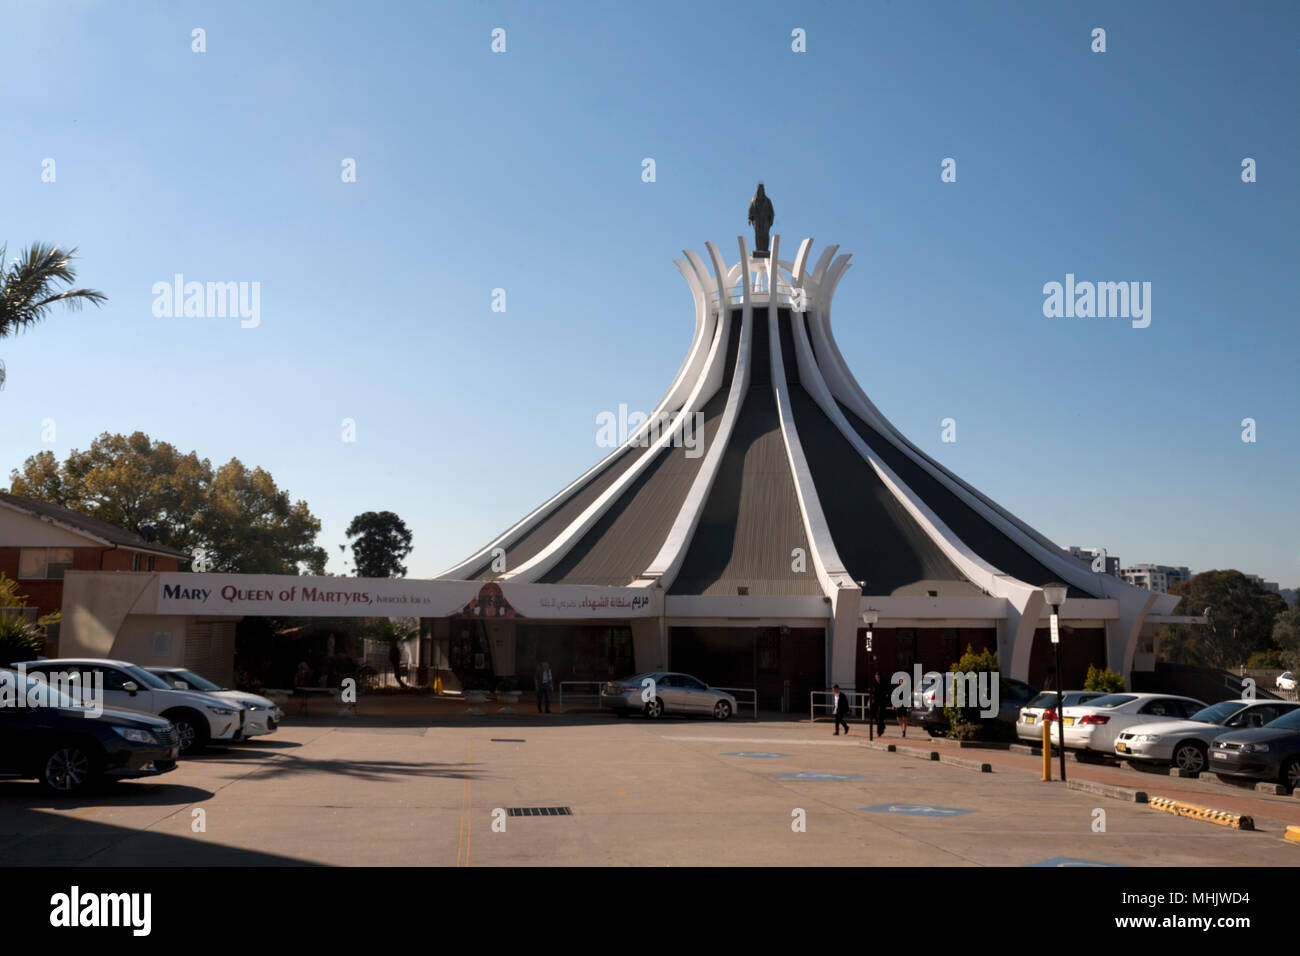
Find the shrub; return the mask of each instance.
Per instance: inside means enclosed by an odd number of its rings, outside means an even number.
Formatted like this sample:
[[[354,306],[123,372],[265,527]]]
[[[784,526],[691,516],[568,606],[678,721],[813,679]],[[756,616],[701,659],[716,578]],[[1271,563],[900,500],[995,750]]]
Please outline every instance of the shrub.
[[[0,615],[0,664],[8,665],[20,661],[30,660],[41,655],[44,647],[44,637],[41,628],[19,617]]]
[[[1123,676],[1107,668],[1098,669],[1095,665],[1090,665],[1084,683],[1084,690],[1112,693],[1123,692],[1125,689]]]
[[[980,716],[978,705],[957,707],[953,701],[945,699],[944,713],[949,725],[948,736],[953,739],[962,740],[974,739],[987,732],[986,723]],[[969,644],[966,652],[949,668],[950,672],[973,673],[988,673],[995,687],[1000,675],[997,652],[987,649],[977,652]]]

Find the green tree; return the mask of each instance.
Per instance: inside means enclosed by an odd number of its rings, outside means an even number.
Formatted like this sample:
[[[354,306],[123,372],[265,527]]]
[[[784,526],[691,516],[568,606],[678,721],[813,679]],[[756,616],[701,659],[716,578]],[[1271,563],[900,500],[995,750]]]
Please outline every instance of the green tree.
[[[86,301],[100,306],[107,298],[103,293],[88,289],[58,288],[73,285],[77,276],[71,262],[76,256],[76,248],[65,252],[56,246],[34,243],[7,265],[7,246],[0,246],[0,338],[8,337],[45,319],[55,305],[61,303],[71,310],[79,310]]]
[[[1180,582],[1170,590],[1182,598],[1174,613],[1188,615],[1206,615],[1210,623],[1206,626],[1170,625],[1165,632],[1170,645],[1164,652],[1167,660],[1171,653],[1177,653],[1188,663],[1225,669],[1240,665],[1254,653],[1272,647],[1273,621],[1287,606],[1278,594],[1266,590],[1237,570],[1214,570],[1195,575],[1190,581]]]
[[[250,471],[236,458],[218,469],[207,489],[205,505],[192,522],[200,546],[204,547],[215,570],[238,571],[246,573],[296,573],[304,566],[309,573],[323,573],[327,555],[324,549],[313,544],[322,524],[311,513],[305,501],[292,502],[288,492],[278,488],[270,474],[259,467]]]
[[[213,570],[252,573],[323,572],[327,554],[313,543],[321,526],[304,501],[293,501],[287,491],[278,488],[270,474],[260,468],[248,469],[236,458],[214,471],[209,459],[200,459],[194,451],[184,455],[168,442],[156,442],[140,431],[129,435],[102,433],[86,451],[73,450],[61,465],[48,450],[28,458],[22,469],[11,472],[11,493],[51,502],[140,534],[147,525],[155,529],[160,543],[190,553],[203,547]]]
[[[1123,676],[1107,668],[1098,668],[1094,665],[1089,665],[1084,684],[1084,690],[1112,693],[1122,692],[1125,688]]]
[[[356,574],[360,577],[404,577],[408,571],[402,562],[412,550],[412,534],[399,516],[390,511],[368,512],[355,516],[346,530],[346,535],[349,539],[356,538],[352,545]]]
[[[1293,605],[1278,615],[1274,623],[1272,636],[1275,644],[1282,656],[1285,668],[1294,672],[1300,670],[1300,605]]]

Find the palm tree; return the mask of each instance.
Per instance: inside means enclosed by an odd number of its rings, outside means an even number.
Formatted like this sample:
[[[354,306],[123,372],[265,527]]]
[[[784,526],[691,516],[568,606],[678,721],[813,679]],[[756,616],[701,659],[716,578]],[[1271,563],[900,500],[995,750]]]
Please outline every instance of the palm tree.
[[[59,285],[71,286],[77,277],[71,262],[76,256],[76,248],[66,252],[55,246],[35,243],[6,267],[7,246],[0,246],[0,293],[0,338],[4,338],[45,318],[54,304],[62,302],[70,309],[78,311],[86,300],[98,306],[108,298],[96,290],[67,288],[62,291],[55,291]]]

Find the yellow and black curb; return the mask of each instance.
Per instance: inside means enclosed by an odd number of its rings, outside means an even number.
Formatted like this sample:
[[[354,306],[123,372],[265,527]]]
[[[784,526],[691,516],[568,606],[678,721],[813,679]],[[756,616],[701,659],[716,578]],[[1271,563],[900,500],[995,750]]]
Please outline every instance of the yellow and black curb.
[[[1284,839],[1294,842],[1300,843],[1300,826],[1292,825],[1287,825],[1284,835]]]
[[[1154,809],[1241,830],[1254,830],[1254,822],[1251,816],[1203,807],[1194,804],[1163,797],[1149,797],[1148,804]]]

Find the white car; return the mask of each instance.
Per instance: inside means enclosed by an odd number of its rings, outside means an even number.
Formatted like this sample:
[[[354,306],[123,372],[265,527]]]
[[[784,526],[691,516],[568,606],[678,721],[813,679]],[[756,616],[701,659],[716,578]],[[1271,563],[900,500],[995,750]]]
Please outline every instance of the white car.
[[[78,699],[97,694],[102,685],[102,702],[104,707],[137,711],[167,718],[176,726],[181,756],[198,752],[210,741],[229,741],[242,739],[245,709],[241,703],[194,691],[176,689],[145,669],[126,661],[102,659],[65,658],[36,660],[14,665],[60,689],[69,688]]]
[[[1015,727],[1018,738],[1030,744],[1041,744],[1043,714],[1050,711],[1054,715],[1058,700],[1058,693],[1054,691],[1042,691],[1021,709]],[[1069,707],[1084,704],[1106,695],[1104,691],[1090,691],[1068,690],[1063,693],[1065,707]],[[1057,728],[1052,728],[1052,739],[1055,744],[1059,732]]]
[[[1287,691],[1296,691],[1296,680],[1293,672],[1287,671],[1278,676],[1275,681],[1275,685],[1277,689]]]
[[[277,705],[266,697],[246,692],[225,688],[185,668],[179,667],[148,667],[149,671],[179,690],[194,690],[243,704],[247,710],[244,731],[245,738],[270,734],[276,731],[283,718],[283,712]]]
[[[1063,708],[1065,748],[1072,750],[1089,751],[1113,756],[1115,742],[1120,732],[1135,725],[1188,718],[1206,707],[1204,702],[1191,698],[1158,693],[1121,692],[1102,696],[1082,705]]]
[[[1199,773],[1206,770],[1208,748],[1216,737],[1228,730],[1259,728],[1275,719],[1300,707],[1300,703],[1274,700],[1238,699],[1214,704],[1199,711],[1186,719],[1142,724],[1120,732],[1114,744],[1115,755],[1135,763],[1170,764],[1178,768]]]

